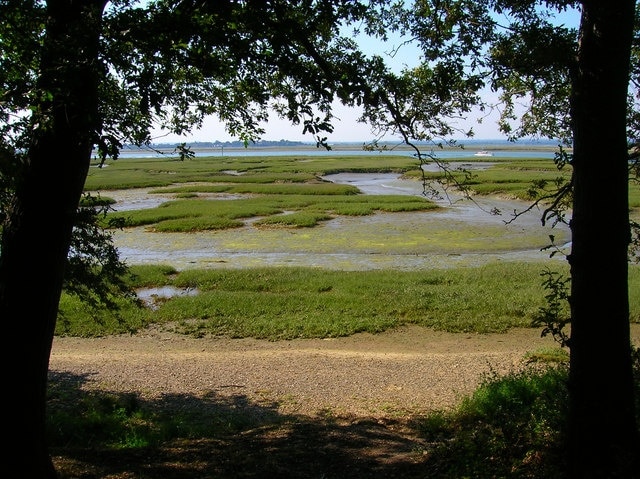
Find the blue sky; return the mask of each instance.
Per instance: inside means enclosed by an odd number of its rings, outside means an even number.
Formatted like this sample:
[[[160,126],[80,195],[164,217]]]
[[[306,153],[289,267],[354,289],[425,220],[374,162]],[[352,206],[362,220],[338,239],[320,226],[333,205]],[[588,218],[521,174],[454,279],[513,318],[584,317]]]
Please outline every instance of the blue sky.
[[[329,142],[365,142],[374,138],[368,125],[357,122],[359,111],[352,108],[348,108],[336,103],[334,113],[337,118],[334,124],[334,132],[328,136]],[[203,127],[187,136],[163,135],[158,131],[153,142],[194,142],[227,141],[237,140],[226,132],[223,124],[214,117],[210,117],[204,122]],[[262,139],[276,141],[283,139],[295,141],[314,142],[314,137],[309,134],[302,134],[302,126],[293,126],[288,121],[278,119],[274,114],[268,123],[264,125],[266,132]],[[488,117],[480,124],[475,120],[479,115],[472,113],[460,126],[467,129],[473,127],[476,139],[498,139],[504,137],[499,133],[496,123],[497,117]],[[416,47],[403,45],[393,58],[386,56],[391,65],[398,69],[405,66],[412,66],[418,64],[420,53]],[[383,55],[399,44],[400,40],[396,37],[391,39],[387,47],[379,42],[368,40],[361,43],[361,47],[364,51]],[[571,11],[557,17],[558,22],[577,27],[579,22],[579,13]],[[492,93],[486,92],[487,97]]]

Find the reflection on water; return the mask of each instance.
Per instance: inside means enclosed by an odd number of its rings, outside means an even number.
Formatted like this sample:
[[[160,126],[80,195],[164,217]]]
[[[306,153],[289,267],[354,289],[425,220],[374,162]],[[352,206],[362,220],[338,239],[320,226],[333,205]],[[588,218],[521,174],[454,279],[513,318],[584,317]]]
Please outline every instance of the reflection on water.
[[[178,296],[194,296],[198,294],[198,290],[195,288],[179,288],[172,286],[161,286],[163,287],[143,288],[136,291],[138,298],[148,307],[155,310],[159,304],[163,300]]]

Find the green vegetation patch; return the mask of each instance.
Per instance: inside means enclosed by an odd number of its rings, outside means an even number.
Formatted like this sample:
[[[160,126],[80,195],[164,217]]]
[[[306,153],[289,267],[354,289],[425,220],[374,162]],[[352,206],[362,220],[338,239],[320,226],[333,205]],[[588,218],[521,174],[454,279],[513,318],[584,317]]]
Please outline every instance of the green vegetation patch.
[[[454,179],[473,193],[484,195],[504,195],[526,201],[534,200],[555,190],[558,185],[569,180],[571,175],[571,170],[568,166],[559,171],[552,159],[503,159],[496,161],[492,158],[493,165],[486,169],[472,169],[463,167],[452,169],[451,174]],[[432,181],[444,181],[446,176],[441,172],[425,172],[425,179]]]
[[[58,322],[56,335],[97,336],[139,331],[151,323],[158,323],[175,332],[197,336],[218,335],[233,337],[250,337],[274,340],[298,338],[320,338],[346,336],[359,332],[377,333],[407,324],[413,324],[445,331],[475,333],[504,332],[516,327],[530,327],[545,303],[541,272],[548,268],[548,264],[535,263],[505,262],[476,267],[421,271],[376,270],[368,271],[336,271],[313,268],[192,269],[180,271],[162,265],[132,266],[134,288],[172,286],[179,289],[198,291],[196,295],[178,295],[158,301],[152,308],[127,303],[118,311],[89,311],[64,293],[61,310],[64,320]],[[640,280],[640,265],[630,267],[631,318],[636,323],[640,317],[640,288],[633,288]],[[564,263],[557,263],[558,271],[567,275],[568,269]]]
[[[455,411],[432,414],[415,422],[427,445],[424,454],[428,454],[429,462],[425,470],[434,470],[436,474],[424,476],[448,479],[467,477],[534,477],[557,478],[564,477],[565,458],[563,454],[566,435],[565,428],[568,402],[567,383],[567,366],[534,367],[502,376],[495,374],[487,377],[478,389],[470,396],[463,398],[461,405]]]
[[[227,400],[213,393],[200,398],[194,397],[187,401],[190,407],[186,407],[182,399],[180,408],[173,405],[170,400],[154,404],[152,400],[144,400],[134,393],[112,393],[100,391],[88,391],[81,388],[78,378],[68,377],[60,373],[54,373],[49,381],[48,398],[47,438],[54,447],[84,448],[89,447],[104,450],[128,450],[158,447],[176,438],[206,438],[221,437],[266,425],[276,425],[286,420],[274,411],[270,413],[267,408],[262,414],[248,414],[234,403],[233,397]]]
[[[242,221],[216,216],[204,216],[192,218],[183,218],[168,220],[164,220],[156,224],[153,228],[155,232],[162,233],[189,232],[225,230],[241,227],[245,225]]]
[[[305,227],[305,228],[317,226],[320,222],[328,220],[332,218],[332,216],[323,212],[304,211],[288,214],[274,215],[259,220],[253,223],[256,226],[267,226],[274,227],[278,226],[287,227]]]
[[[252,194],[271,195],[275,194],[290,195],[354,195],[361,192],[356,187],[349,185],[342,185],[329,182],[319,183],[273,183],[269,184],[248,182],[240,185],[234,184],[227,184],[207,185],[203,184],[159,189],[153,190],[149,193],[183,193],[187,192],[196,193],[218,193],[222,192],[234,194]]]
[[[260,225],[275,224],[283,226],[288,223],[297,227],[314,227],[321,221],[329,220],[333,215],[353,216],[368,215],[378,211],[391,212],[414,211],[428,211],[438,207],[423,197],[400,195],[355,195],[337,196],[333,194],[323,195],[277,194],[265,195],[222,200],[195,198],[187,198],[168,201],[154,208],[110,213],[105,220],[120,219],[129,227],[138,226],[153,225],[153,229],[160,232],[187,232],[233,228],[240,226],[244,223],[234,220],[276,215],[281,215],[276,218],[259,220]],[[284,212],[297,212],[297,216],[286,218]]]
[[[172,297],[161,301],[153,308],[126,308],[120,311],[118,321],[87,317],[80,308],[67,309],[69,302],[62,303],[66,322],[60,324],[56,334],[85,336],[109,334],[142,328],[150,322],[160,323],[177,332],[198,336],[215,335],[277,339],[330,337],[346,336],[359,332],[380,332],[409,323],[449,331],[486,333],[507,331],[511,327],[529,327],[544,299],[539,277],[540,264],[509,263],[473,268],[415,272],[403,272],[388,270],[342,272],[311,268],[259,268],[232,270],[186,270],[180,272],[162,269],[131,267],[136,277],[134,286],[171,286],[199,291],[197,295]],[[108,318],[114,312],[105,312]]]
[[[171,186],[176,184],[194,182],[257,183],[295,183],[311,181],[319,176],[337,172],[393,172],[402,173],[418,168],[417,160],[408,155],[352,155],[346,154],[339,156],[289,156],[241,157],[225,156],[197,157],[191,160],[181,161],[170,156],[155,158],[121,158],[115,161],[109,160],[103,168],[90,168],[85,187],[87,191]]]

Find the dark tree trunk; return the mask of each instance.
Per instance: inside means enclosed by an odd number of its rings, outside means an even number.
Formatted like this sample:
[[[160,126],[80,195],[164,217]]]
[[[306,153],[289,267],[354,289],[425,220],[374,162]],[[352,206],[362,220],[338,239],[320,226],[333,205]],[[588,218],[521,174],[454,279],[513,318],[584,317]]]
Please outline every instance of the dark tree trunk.
[[[4,468],[12,477],[34,479],[55,478],[56,474],[50,458],[46,438],[46,401],[48,368],[64,272],[75,215],[87,175],[95,132],[98,127],[98,54],[99,24],[105,2],[96,0],[56,0],[47,2],[48,17],[38,87],[42,100],[35,107],[33,122],[33,137],[28,149],[27,160],[16,185],[15,198],[3,227],[0,263],[0,316],[3,320],[8,342],[14,343],[19,349],[10,363],[9,379],[5,384],[4,402],[12,420],[4,423],[7,441]]]
[[[573,87],[574,153],[573,175],[574,183],[573,217],[571,221],[572,249],[569,260],[572,280],[571,301],[569,457],[570,477],[583,478],[639,477],[638,460],[640,449],[634,411],[634,399],[629,321],[628,274],[627,254],[630,238],[628,207],[628,156],[626,132],[626,95],[629,78],[629,62],[635,4],[633,0],[615,2],[585,1],[582,15],[581,36]]]

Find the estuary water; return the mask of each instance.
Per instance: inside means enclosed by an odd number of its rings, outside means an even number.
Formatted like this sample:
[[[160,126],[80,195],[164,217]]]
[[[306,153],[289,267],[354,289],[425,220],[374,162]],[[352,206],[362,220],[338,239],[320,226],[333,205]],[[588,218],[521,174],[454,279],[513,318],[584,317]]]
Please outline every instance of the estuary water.
[[[313,144],[283,147],[273,146],[251,146],[246,148],[221,144],[217,146],[200,146],[196,143],[191,148],[196,157],[213,156],[253,157],[260,156],[337,156],[341,155],[370,156],[374,155],[389,156],[405,155],[415,157],[417,151],[402,145],[388,145],[388,149],[380,151],[364,151],[363,144],[349,143],[341,143],[333,145],[331,150],[317,147]],[[481,151],[486,151],[492,156],[498,158],[553,158],[557,147],[556,142],[548,141],[515,143],[504,140],[473,140],[464,142],[463,147],[448,148],[440,148],[436,146],[418,145],[422,155],[431,155],[444,160],[455,158],[472,158],[477,159],[476,154]],[[120,152],[121,158],[164,158],[178,156],[174,147],[165,146],[153,148],[145,148],[125,147]]]

